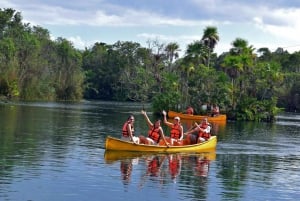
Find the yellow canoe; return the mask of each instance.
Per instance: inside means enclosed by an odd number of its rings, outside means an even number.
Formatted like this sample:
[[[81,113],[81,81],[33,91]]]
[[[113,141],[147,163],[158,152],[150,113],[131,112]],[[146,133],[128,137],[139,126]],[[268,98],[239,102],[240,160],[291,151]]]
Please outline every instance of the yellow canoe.
[[[167,153],[191,152],[198,152],[211,151],[216,149],[217,140],[217,136],[212,136],[209,140],[202,143],[195,144],[191,145],[175,146],[168,146],[170,147],[165,146],[149,145],[139,144],[135,144],[132,142],[124,141],[120,139],[109,136],[106,138],[106,142],[105,146],[106,150],[127,151],[146,152]]]
[[[196,120],[201,120],[205,118],[209,119],[207,120],[212,122],[217,121],[226,121],[227,117],[225,114],[221,114],[217,116],[214,117],[202,115],[191,115],[177,112],[173,111],[168,111],[168,117],[170,118],[174,118],[176,116],[180,117],[181,119]]]

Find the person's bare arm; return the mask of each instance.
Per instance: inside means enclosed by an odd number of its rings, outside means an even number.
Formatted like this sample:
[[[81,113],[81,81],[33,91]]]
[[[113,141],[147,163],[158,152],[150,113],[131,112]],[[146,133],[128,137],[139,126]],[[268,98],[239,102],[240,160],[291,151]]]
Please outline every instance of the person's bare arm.
[[[133,132],[130,124],[127,125],[127,130],[130,138],[132,142],[134,142],[133,137]]]
[[[183,126],[180,126],[180,135],[181,133],[180,137],[181,136],[179,140],[182,140],[183,138],[184,133],[183,132]]]
[[[141,111],[141,112],[145,118],[149,127],[152,127],[153,125],[153,123],[152,123],[144,110]]]
[[[162,127],[159,128],[161,136],[165,143],[167,147],[169,147],[169,143],[167,141],[165,137],[164,132],[162,128]]]
[[[197,126],[193,129],[184,133],[184,135],[189,135],[187,134],[193,133],[197,131],[199,131],[200,128],[198,124],[195,122],[195,126]]]
[[[166,115],[167,115],[165,110],[162,111],[164,118],[164,123],[168,126],[170,127],[174,124],[172,123],[167,121]]]

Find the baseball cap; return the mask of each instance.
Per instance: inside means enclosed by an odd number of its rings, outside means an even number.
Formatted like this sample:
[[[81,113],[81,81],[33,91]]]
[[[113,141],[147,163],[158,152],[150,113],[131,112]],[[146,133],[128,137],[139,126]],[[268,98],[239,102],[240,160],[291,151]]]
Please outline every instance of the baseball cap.
[[[180,121],[180,119],[177,115],[175,118],[174,116],[174,120],[176,120]]]

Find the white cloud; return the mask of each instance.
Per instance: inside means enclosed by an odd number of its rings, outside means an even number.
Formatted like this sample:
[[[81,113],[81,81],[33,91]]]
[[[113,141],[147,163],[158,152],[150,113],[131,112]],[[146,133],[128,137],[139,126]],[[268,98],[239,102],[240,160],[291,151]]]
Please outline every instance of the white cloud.
[[[134,26],[158,26],[162,25],[177,26],[200,26],[208,23],[213,24],[217,24],[212,20],[206,21],[186,20],[178,18],[171,18],[153,13],[151,13],[144,11],[138,11],[130,9],[126,9],[121,13],[108,14],[105,10],[98,10],[93,13],[89,11],[73,11],[61,8],[47,8],[47,7],[38,12],[31,13],[31,18],[38,19],[42,19],[39,24],[64,25],[78,25],[101,26],[117,27]],[[44,16],[41,18],[37,16]]]
[[[253,2],[243,1],[205,0],[192,0],[177,4],[184,7],[192,5],[191,10],[185,11],[180,8],[173,9],[176,11],[182,11],[180,15],[176,13],[172,13],[172,7],[159,10],[155,9],[149,5],[137,6],[114,4],[108,1],[101,0],[100,4],[98,0],[93,0],[85,2],[80,1],[81,5],[76,2],[59,2],[43,0],[30,0],[25,3],[20,3],[22,0],[1,0],[2,7],[11,7],[21,12],[25,22],[35,25],[52,28],[49,31],[55,30],[57,35],[64,37],[69,36],[69,40],[73,42],[76,47],[84,47],[91,44],[97,34],[102,40],[111,41],[122,40],[122,37],[133,41],[140,39],[158,39],[164,42],[178,42],[183,49],[188,44],[200,38],[202,34],[201,28],[210,25],[216,26],[221,34],[220,40],[216,48],[217,52],[228,51],[234,38],[241,36],[257,47],[267,47],[271,48],[280,47],[288,47],[297,46],[299,43],[298,37],[300,33],[300,22],[298,19],[300,15],[300,8],[290,8],[275,4],[283,2],[271,1],[272,5],[268,5],[269,1],[257,1]],[[83,26],[85,31],[73,33],[69,30],[81,30]],[[117,31],[123,34],[109,34],[110,30]],[[143,30],[141,34],[137,35],[139,30]],[[88,38],[93,35],[93,39]],[[92,27],[92,31],[88,29]]]
[[[72,43],[74,47],[78,49],[83,50],[86,48],[88,48],[95,44],[95,43],[99,41],[92,40],[94,41],[87,41],[81,38],[81,36],[73,36],[66,38],[66,39]],[[58,38],[51,34],[50,35],[51,40],[55,41]]]
[[[82,40],[83,39],[79,36],[74,36],[76,37],[70,37],[66,39],[70,41],[73,43],[74,47],[75,47],[79,49],[83,49],[88,46],[86,41]]]
[[[260,28],[264,31],[280,38],[286,40],[293,42],[299,41],[300,27],[300,22],[298,18],[299,18],[300,14],[300,9],[280,9],[276,10],[272,10],[274,11],[270,13],[267,13],[264,17],[271,19],[274,21],[281,22],[281,23],[274,24],[270,23],[266,23],[263,18],[257,18],[254,20],[256,24],[256,26]]]

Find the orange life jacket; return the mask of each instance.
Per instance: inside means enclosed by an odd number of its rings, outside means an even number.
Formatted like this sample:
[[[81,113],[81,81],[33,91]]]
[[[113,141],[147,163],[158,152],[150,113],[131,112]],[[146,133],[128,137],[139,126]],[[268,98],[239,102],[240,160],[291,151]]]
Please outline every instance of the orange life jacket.
[[[129,137],[129,135],[127,127],[129,123],[130,122],[126,121],[123,126],[122,131],[122,135],[125,137]],[[132,124],[130,124],[132,131],[133,136],[134,134],[134,126],[133,128]]]
[[[180,124],[175,124],[171,127],[170,136],[170,137],[176,139],[180,139],[181,137],[181,135]]]
[[[152,130],[151,128],[148,132],[148,137],[149,137],[154,140],[154,141],[158,143],[160,139],[161,136],[159,132],[159,128],[155,128],[153,125]]]
[[[200,130],[199,129],[198,137],[201,137],[205,139],[206,140],[208,140],[211,136],[212,135],[208,132],[204,132]],[[200,128],[205,129],[210,125],[206,123],[202,123],[200,126]]]

